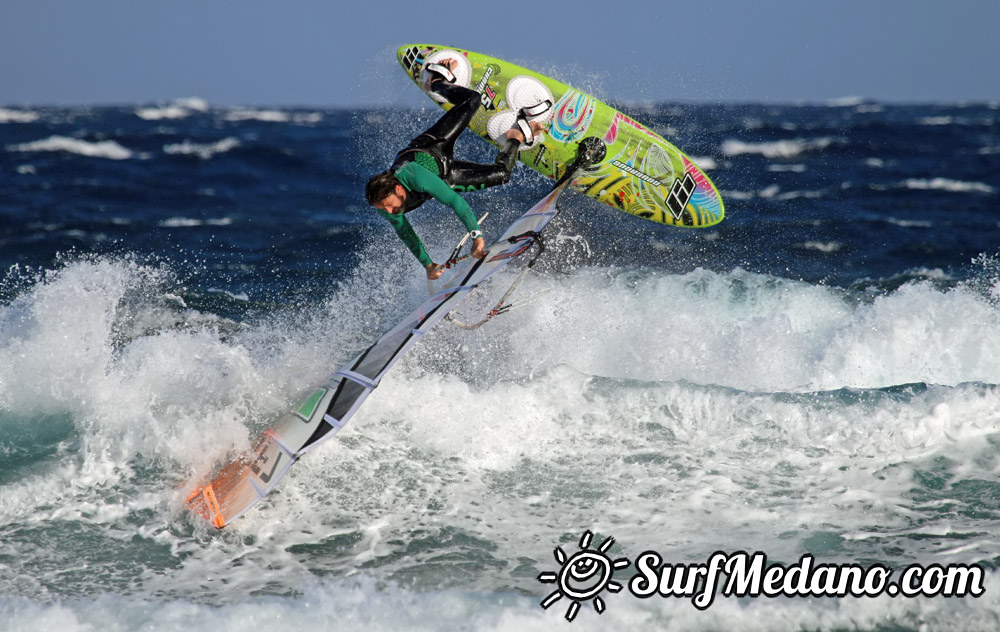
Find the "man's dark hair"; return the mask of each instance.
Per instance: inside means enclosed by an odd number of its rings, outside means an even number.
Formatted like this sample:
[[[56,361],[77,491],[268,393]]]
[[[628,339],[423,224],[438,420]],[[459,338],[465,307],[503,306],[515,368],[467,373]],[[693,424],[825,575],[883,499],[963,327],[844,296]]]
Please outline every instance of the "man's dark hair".
[[[370,178],[366,186],[366,194],[367,202],[373,206],[379,203],[387,197],[395,192],[395,187],[401,183],[390,170],[377,174]]]

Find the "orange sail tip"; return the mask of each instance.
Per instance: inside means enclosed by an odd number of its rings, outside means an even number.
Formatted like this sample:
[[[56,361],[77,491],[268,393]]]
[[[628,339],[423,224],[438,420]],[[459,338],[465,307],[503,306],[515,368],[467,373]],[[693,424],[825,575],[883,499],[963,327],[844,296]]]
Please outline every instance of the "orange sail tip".
[[[222,517],[222,512],[211,484],[205,486],[203,493],[205,499],[213,516],[211,520],[212,524],[217,528],[221,528],[225,526],[225,521]]]
[[[197,489],[189,495],[185,502],[191,511],[203,518],[210,521],[216,528],[221,528],[227,525],[222,516],[221,508],[218,502],[211,484],[202,487]]]
[[[199,496],[202,492],[203,488],[198,486],[185,500],[185,504],[191,504],[193,500]]]

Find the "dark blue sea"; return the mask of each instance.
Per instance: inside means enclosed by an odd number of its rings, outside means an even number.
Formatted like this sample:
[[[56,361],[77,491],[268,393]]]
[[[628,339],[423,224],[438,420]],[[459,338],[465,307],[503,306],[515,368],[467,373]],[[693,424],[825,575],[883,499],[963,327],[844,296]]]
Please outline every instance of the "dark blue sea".
[[[188,490],[426,297],[424,273],[386,223],[364,204],[362,185],[441,112],[429,103],[425,109],[235,108],[189,100],[117,107],[3,107],[0,118],[0,630],[348,629],[353,630],[997,630],[1000,621],[1000,252],[1000,104],[898,105],[855,99],[804,105],[620,105],[623,110],[677,145],[705,169],[724,196],[727,217],[716,227],[696,231],[652,224],[568,192],[546,238],[547,250],[518,290],[532,301],[472,332],[442,322],[392,371],[345,430],[303,458],[273,495],[220,532],[182,509]],[[619,559],[652,550],[674,564],[705,563],[714,552],[763,551],[771,562],[792,564],[808,553],[829,564],[978,565],[985,570],[985,593],[978,597],[719,597],[704,611],[685,598],[605,592],[603,614],[586,598],[572,622],[565,621],[568,597],[545,610],[539,604],[554,589],[536,577],[559,568],[555,547],[572,553],[588,529]],[[494,237],[552,185],[522,165],[508,185],[465,196]],[[410,217],[433,257],[442,260],[463,230],[451,210],[431,201]],[[516,263],[458,312],[477,320],[520,270]],[[469,134],[457,145],[460,158],[491,162],[495,150]]]

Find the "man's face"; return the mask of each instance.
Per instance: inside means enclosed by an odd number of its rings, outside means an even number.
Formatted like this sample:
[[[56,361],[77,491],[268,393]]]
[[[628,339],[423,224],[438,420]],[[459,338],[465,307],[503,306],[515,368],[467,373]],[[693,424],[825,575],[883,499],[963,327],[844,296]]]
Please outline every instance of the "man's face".
[[[374,206],[391,214],[395,214],[401,212],[402,207],[406,199],[406,189],[400,185],[396,185],[395,192],[386,197]]]

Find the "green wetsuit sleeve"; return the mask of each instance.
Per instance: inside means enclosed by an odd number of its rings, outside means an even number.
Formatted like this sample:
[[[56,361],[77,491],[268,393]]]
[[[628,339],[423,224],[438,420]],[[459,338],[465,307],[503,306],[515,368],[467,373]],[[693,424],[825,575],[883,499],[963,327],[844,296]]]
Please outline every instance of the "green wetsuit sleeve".
[[[411,162],[405,165],[395,172],[396,177],[408,190],[428,193],[436,199],[452,208],[468,232],[479,230],[478,222],[468,203],[459,195],[443,180],[415,162]]]
[[[405,215],[401,214],[391,214],[381,209],[376,209],[393,227],[396,233],[424,268],[433,262]]]

